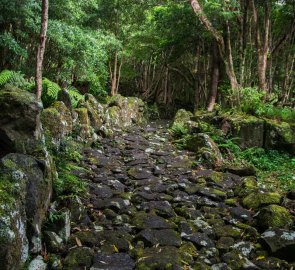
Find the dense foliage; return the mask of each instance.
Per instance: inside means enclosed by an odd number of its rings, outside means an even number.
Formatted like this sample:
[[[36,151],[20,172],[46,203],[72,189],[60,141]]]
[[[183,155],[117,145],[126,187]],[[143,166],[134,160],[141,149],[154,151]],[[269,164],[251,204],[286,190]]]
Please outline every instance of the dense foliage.
[[[239,105],[239,93],[230,91],[230,80],[225,68],[226,59],[221,51],[214,53],[217,49],[215,37],[201,22],[201,18],[194,13],[189,1],[129,0],[120,1],[116,0],[66,1],[50,0],[48,37],[44,67],[44,77],[57,83],[62,87],[72,85],[83,92],[89,91],[95,94],[110,92],[131,95],[138,95],[149,101],[189,107],[205,107],[210,97],[215,95],[219,103],[226,107]],[[260,59],[267,54],[267,66],[264,71],[266,79],[264,92],[266,96],[265,101],[271,100],[271,105],[253,108],[241,103],[241,110],[269,116],[280,114],[272,106],[294,106],[295,35],[294,12],[294,1],[255,1],[249,0],[231,1],[212,0],[199,2],[203,9],[203,13],[220,35],[226,45],[225,54],[231,53],[233,64],[232,68],[238,84],[243,91],[243,95],[259,98],[253,91],[253,86],[260,86]],[[36,50],[41,12],[40,1],[31,0],[15,1],[0,1],[0,70],[18,70],[29,78],[34,76]],[[214,93],[214,68],[219,74],[217,79],[218,93]],[[284,119],[286,110],[278,117]],[[232,102],[226,102],[228,93]],[[265,31],[270,33],[264,36]]]

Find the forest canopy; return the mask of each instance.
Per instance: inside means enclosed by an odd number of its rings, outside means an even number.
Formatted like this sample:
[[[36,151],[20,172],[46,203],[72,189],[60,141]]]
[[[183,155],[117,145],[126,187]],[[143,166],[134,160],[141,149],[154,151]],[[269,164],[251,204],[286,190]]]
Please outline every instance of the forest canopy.
[[[125,95],[137,95],[150,102],[154,102],[196,108],[212,107],[216,100],[223,106],[230,106],[234,103],[240,103],[246,94],[251,92],[251,97],[265,101],[271,104],[286,106],[294,106],[295,86],[294,82],[295,58],[295,4],[293,0],[277,1],[243,0],[238,1],[230,0],[191,1],[181,0],[62,0],[49,0],[49,19],[43,76],[56,83],[63,88],[73,86],[83,93],[88,92],[96,95],[115,94],[119,92]],[[14,70],[27,79],[34,76],[36,54],[41,17],[41,1],[31,0],[0,0],[0,70]]]

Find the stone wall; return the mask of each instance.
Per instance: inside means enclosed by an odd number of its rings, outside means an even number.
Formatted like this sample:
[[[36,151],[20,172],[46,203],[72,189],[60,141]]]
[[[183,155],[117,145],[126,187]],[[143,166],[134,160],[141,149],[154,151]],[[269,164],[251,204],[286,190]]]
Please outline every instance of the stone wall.
[[[0,263],[3,270],[20,269],[21,264],[27,260],[29,253],[36,254],[40,253],[41,249],[41,225],[44,219],[49,205],[52,192],[52,179],[55,173],[51,158],[47,151],[45,144],[40,121],[40,116],[42,109],[42,104],[36,101],[35,95],[12,87],[7,87],[0,90],[0,147],[1,151],[0,170]]]
[[[47,150],[48,144],[58,151],[64,138],[70,136],[75,140],[88,144],[95,142],[102,136],[112,136],[114,129],[123,129],[135,123],[139,124],[145,122],[145,104],[138,98],[126,98],[119,95],[109,99],[108,104],[101,104],[90,94],[85,95],[85,100],[80,102],[76,109],[72,109],[67,102],[57,101],[50,107],[43,110],[43,105],[35,100],[35,95],[17,88],[7,87],[0,90],[0,206],[0,264],[3,270],[19,270],[30,254],[35,255],[40,254],[42,246],[41,237],[41,227],[50,203],[52,192],[52,179],[57,176],[54,163]]]

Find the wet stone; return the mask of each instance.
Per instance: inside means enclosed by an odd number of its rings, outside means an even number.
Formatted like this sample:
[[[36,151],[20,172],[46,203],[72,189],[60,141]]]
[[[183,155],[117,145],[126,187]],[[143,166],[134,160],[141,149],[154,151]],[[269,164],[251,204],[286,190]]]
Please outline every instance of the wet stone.
[[[169,229],[175,227],[175,224],[171,222],[169,222],[165,219],[152,213],[138,212],[134,217],[132,221],[134,226],[139,229]]]
[[[171,205],[168,201],[151,201],[149,202],[143,202],[140,207],[142,210],[146,210],[150,211],[154,209],[155,211],[156,209],[157,214],[163,217],[170,218],[168,217],[173,217],[176,215]]]
[[[136,180],[141,180],[150,178],[152,175],[150,171],[146,170],[145,170],[142,168],[135,167],[131,169],[129,169],[128,174],[131,177]]]
[[[109,255],[101,253],[97,253],[94,258],[94,263],[90,269],[93,270],[133,270],[134,268],[135,263],[134,262],[128,254],[122,253],[118,253]]]
[[[91,184],[90,188],[90,192],[95,195],[99,197],[100,199],[111,198],[113,195],[113,193],[110,187],[101,185],[95,185],[97,186],[93,185],[93,187]]]
[[[159,270],[176,269],[182,266],[183,262],[182,261],[182,257],[178,250],[178,248],[174,247],[170,247],[166,246],[168,247],[159,247],[147,248],[143,250],[143,251],[139,257],[136,264],[136,269],[139,270]]]
[[[294,253],[295,255],[295,231],[291,231],[282,229],[270,229],[266,231],[265,231],[261,236],[262,243],[265,245],[272,254],[279,258],[284,259],[288,261],[294,262],[295,260]]]
[[[182,235],[182,237],[186,240],[190,241],[196,245],[196,247],[208,247],[206,248],[214,247],[215,245],[214,243],[206,234],[202,233],[192,233],[194,234],[186,235]]]
[[[158,244],[161,246],[173,246],[180,247],[181,243],[181,238],[177,232],[171,229],[161,230],[154,230],[148,229],[140,232],[136,237],[137,239],[141,240],[148,246],[153,246]]]
[[[249,222],[253,221],[252,220],[253,213],[252,212],[241,207],[235,207],[230,209],[230,212],[234,218],[238,218],[237,219]]]

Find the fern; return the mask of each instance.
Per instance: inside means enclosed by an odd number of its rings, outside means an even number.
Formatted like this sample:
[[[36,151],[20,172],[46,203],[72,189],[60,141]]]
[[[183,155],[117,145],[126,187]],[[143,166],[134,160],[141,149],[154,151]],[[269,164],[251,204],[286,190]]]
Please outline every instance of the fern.
[[[4,70],[0,73],[0,87],[1,87],[7,84],[23,89],[30,92],[33,90],[35,85],[34,80],[26,79],[24,73],[23,75],[20,71],[16,71]]]
[[[71,103],[74,108],[78,106],[79,101],[84,99],[84,96],[80,94],[78,90],[75,87],[71,86],[67,89],[71,102]]]
[[[13,75],[13,71],[7,70],[3,70],[0,74],[0,87],[1,87],[8,83],[11,78]]]
[[[47,107],[57,100],[58,96],[58,94],[61,89],[59,85],[53,82],[46,78],[44,78],[42,82],[43,89],[42,94],[42,101],[45,107]]]

